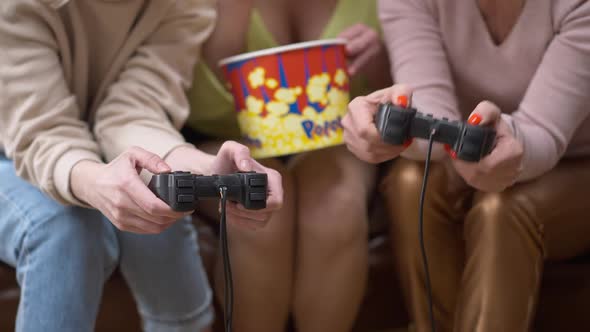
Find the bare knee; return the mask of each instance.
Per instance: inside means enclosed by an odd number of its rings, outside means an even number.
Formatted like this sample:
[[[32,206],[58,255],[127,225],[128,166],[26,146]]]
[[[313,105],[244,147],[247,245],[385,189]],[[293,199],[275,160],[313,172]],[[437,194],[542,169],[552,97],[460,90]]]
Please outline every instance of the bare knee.
[[[282,208],[274,213],[266,226],[262,229],[254,231],[248,237],[252,240],[252,244],[264,251],[273,250],[283,246],[289,246],[294,236],[295,229],[296,207],[296,202],[295,181],[292,172],[280,161],[276,159],[267,159],[260,161],[264,166],[278,171],[281,175],[284,195]]]
[[[300,237],[312,238],[329,247],[339,248],[367,241],[368,227],[367,197],[363,194],[364,190],[359,183],[355,183],[354,179],[324,178],[330,185],[315,187],[311,185],[300,187],[300,201],[298,205],[298,222]]]
[[[337,147],[308,153],[298,157],[293,167],[297,184],[297,221],[299,236],[303,241],[311,239],[316,243],[321,243],[328,250],[340,248],[367,241],[368,226],[367,215],[368,203],[374,187],[375,175],[375,167],[358,160],[342,147]]]

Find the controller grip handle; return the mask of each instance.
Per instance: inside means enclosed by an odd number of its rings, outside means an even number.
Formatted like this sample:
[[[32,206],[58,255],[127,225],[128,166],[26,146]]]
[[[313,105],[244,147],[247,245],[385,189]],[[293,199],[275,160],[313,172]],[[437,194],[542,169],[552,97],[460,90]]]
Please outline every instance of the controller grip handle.
[[[148,188],[160,199],[170,206],[174,211],[185,212],[195,210],[197,206],[197,199],[194,193],[194,186],[191,174],[190,173],[182,172],[178,172],[174,173],[164,173],[154,175],[148,185]]]
[[[492,151],[495,142],[496,132],[494,128],[482,126],[475,126],[467,124],[462,129],[460,137],[457,146],[455,150],[459,159],[469,162],[478,162]]]
[[[407,140],[411,138],[410,133],[412,121],[417,111],[412,108],[407,109],[394,105],[391,103],[380,104],[379,109],[375,117],[375,124],[384,142],[395,145],[403,145]]]
[[[240,172],[236,175],[239,177],[242,187],[247,189],[242,191],[239,200],[246,209],[251,210],[260,210],[266,208],[266,202],[268,194],[268,175],[264,173],[246,172]]]

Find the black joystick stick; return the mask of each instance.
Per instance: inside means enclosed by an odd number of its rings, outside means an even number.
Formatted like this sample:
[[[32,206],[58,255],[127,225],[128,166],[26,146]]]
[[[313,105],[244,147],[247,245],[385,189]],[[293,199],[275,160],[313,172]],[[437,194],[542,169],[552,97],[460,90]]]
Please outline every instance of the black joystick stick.
[[[158,174],[153,176],[148,186],[151,191],[170,206],[174,211],[190,211],[196,209],[198,200],[203,199],[220,197],[220,189],[223,187],[227,188],[227,198],[231,201],[240,203],[247,209],[254,210],[258,210],[266,208],[267,191],[267,174],[251,172],[242,172],[226,175],[214,175],[210,176],[196,175],[189,172],[174,172]]]
[[[401,145],[413,138],[429,139],[431,134],[435,130],[433,141],[449,145],[459,159],[471,162],[477,162],[492,151],[495,141],[496,133],[494,129],[489,127],[472,125],[458,121],[451,121],[447,118],[437,119],[431,114],[424,114],[419,112],[414,108],[403,108],[389,103],[381,104],[375,119],[376,126],[385,142],[396,145]]]

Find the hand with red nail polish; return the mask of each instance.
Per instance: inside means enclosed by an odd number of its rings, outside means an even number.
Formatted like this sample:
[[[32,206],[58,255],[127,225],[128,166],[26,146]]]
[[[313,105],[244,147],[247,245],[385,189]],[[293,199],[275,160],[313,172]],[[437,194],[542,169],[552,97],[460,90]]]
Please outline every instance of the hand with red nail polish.
[[[402,107],[406,108],[410,106],[412,91],[409,87],[399,84],[389,88],[377,91],[367,96],[355,98],[349,105],[349,112],[344,118],[342,122],[344,129],[344,140],[349,150],[361,160],[372,163],[380,163],[397,157],[403,151],[412,144],[412,140],[408,140],[405,144],[397,146],[383,142],[383,141],[375,125],[374,119],[380,103],[391,102]]]
[[[477,163],[464,162],[455,158],[452,162],[456,170],[467,183],[478,190],[489,192],[497,192],[502,191],[516,182],[521,169],[524,150],[523,145],[515,136],[509,125],[501,117],[501,110],[494,104],[488,101],[484,101],[477,106],[468,119],[468,124],[472,125],[491,126],[495,127],[497,134],[495,147],[489,155],[485,157]]]
[[[475,112],[471,114],[468,120],[468,124],[473,125],[478,125],[481,123],[482,119],[481,115],[478,113]]]
[[[399,95],[396,99],[396,104],[404,108],[408,108],[409,106],[409,99],[407,95]]]
[[[456,152],[452,150],[451,146],[448,144],[444,144],[444,148],[447,153],[448,153],[451,158],[452,159],[456,159]]]

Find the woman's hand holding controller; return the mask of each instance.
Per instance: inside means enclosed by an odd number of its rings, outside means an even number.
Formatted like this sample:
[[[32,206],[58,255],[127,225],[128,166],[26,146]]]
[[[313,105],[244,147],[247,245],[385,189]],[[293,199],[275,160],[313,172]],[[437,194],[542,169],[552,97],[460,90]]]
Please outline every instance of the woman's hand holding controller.
[[[249,149],[245,146],[233,141],[227,141],[221,147],[216,155],[207,154],[192,147],[185,146],[177,148],[170,153],[166,160],[174,170],[187,171],[196,174],[210,175],[215,174],[223,175],[241,172],[254,171],[258,173],[266,173],[268,178],[268,189],[267,208],[260,210],[247,210],[241,205],[228,201],[226,207],[228,222],[242,225],[253,228],[259,228],[265,226],[273,213],[282,207],[283,201],[283,193],[282,178],[279,172],[263,166],[251,157]]]
[[[210,172],[214,174],[229,174],[239,172],[243,172],[254,171],[258,173],[266,173],[268,178],[268,195],[266,208],[262,210],[248,210],[241,205],[228,201],[226,206],[227,218],[230,223],[234,223],[253,228],[260,228],[265,226],[273,213],[281,208],[283,204],[283,194],[282,177],[278,171],[263,166],[251,157],[249,149],[245,146],[232,141],[228,141],[223,144],[210,165]]]
[[[155,196],[146,186],[139,175],[142,169],[155,173],[169,172],[170,168],[163,160],[156,155],[139,148],[131,148],[108,164],[102,164],[91,161],[81,161],[72,169],[70,181],[73,194],[79,199],[99,210],[120,230],[142,234],[159,234],[186,214],[173,211],[169,206]]]
[[[498,192],[503,190],[515,183],[520,173],[524,150],[522,143],[516,138],[509,124],[502,118],[500,109],[494,104],[485,100],[479,104],[474,110],[469,118],[468,123],[473,125],[494,126],[496,130],[496,144],[490,154],[486,156],[477,163],[466,162],[456,159],[453,160],[454,168],[469,185],[479,190],[489,192]]]
[[[375,125],[375,116],[381,103],[391,102],[404,108],[408,107],[412,92],[410,88],[400,83],[389,88],[376,91],[370,95],[356,98],[349,104],[349,110],[342,122],[344,129],[344,140],[349,150],[361,160],[371,163],[380,163],[395,158],[411,144],[411,140],[403,145],[392,145],[384,142],[381,137]]]

